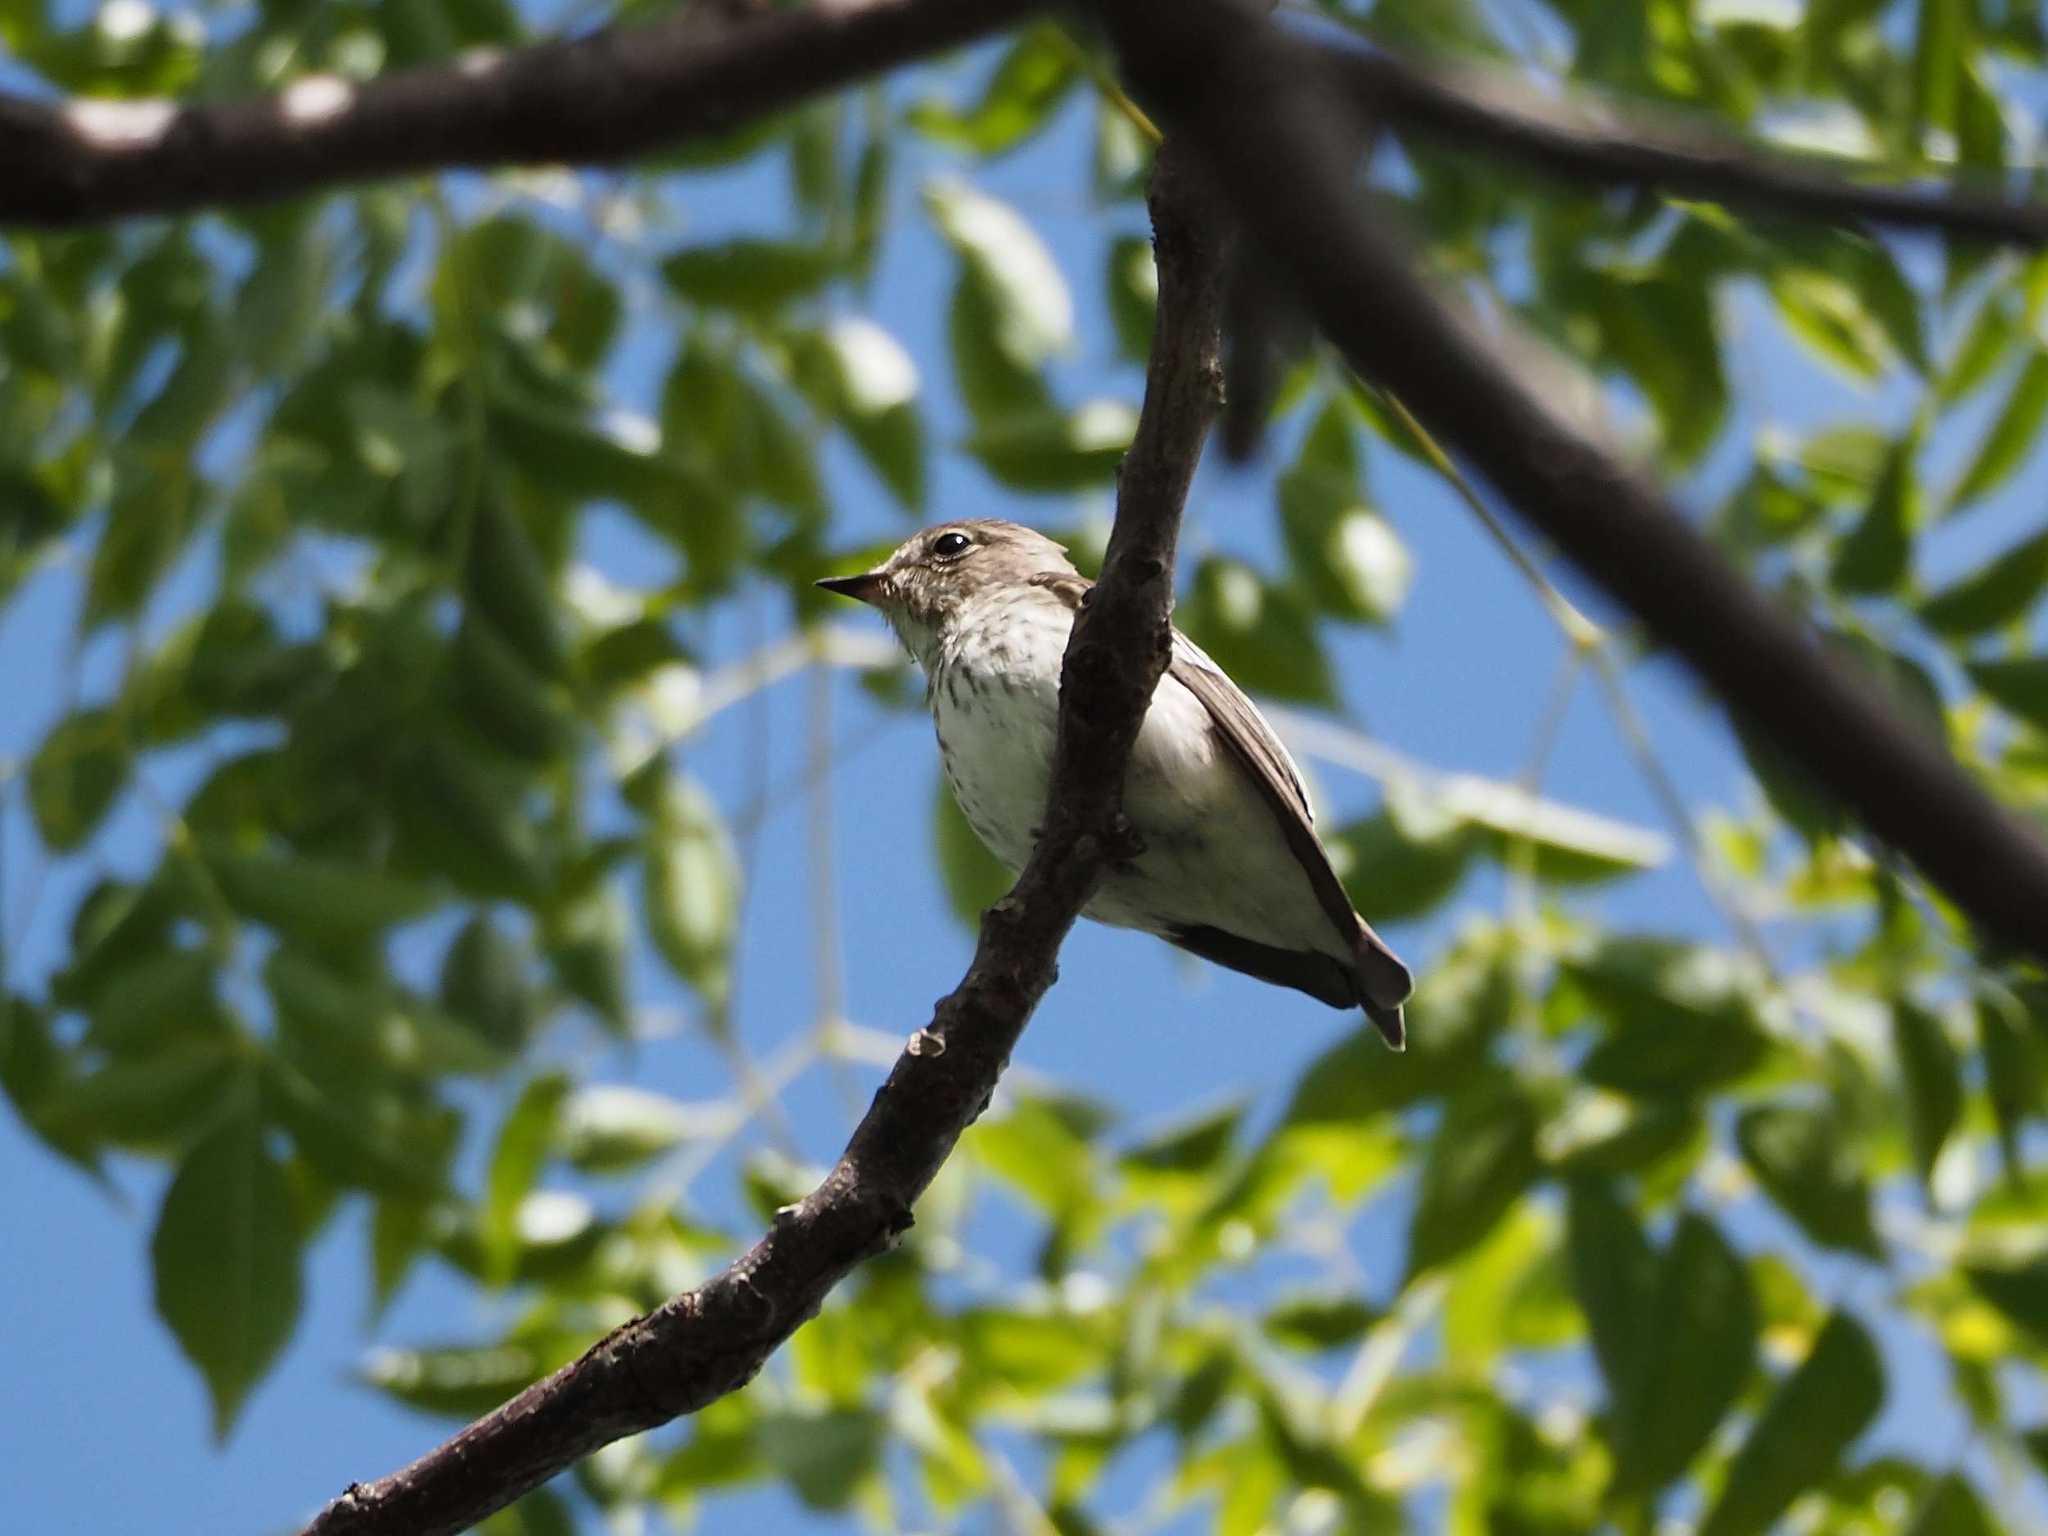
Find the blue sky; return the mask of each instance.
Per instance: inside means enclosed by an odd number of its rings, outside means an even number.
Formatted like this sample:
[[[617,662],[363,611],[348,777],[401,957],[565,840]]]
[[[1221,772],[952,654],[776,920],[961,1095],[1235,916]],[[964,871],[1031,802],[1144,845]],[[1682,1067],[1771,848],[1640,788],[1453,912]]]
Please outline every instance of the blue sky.
[[[49,1533],[287,1529],[347,1482],[389,1470],[441,1438],[445,1427],[392,1406],[347,1379],[369,1341],[362,1217],[351,1208],[310,1255],[304,1320],[225,1448],[210,1444],[202,1387],[151,1310],[146,1245],[164,1170],[128,1165],[110,1198],[58,1163],[0,1115],[0,1307],[9,1390],[0,1401],[11,1529]],[[1391,453],[1375,453],[1371,484],[1416,560],[1412,595],[1393,633],[1332,632],[1346,721],[1429,766],[1511,779],[1521,774],[1564,649],[1541,605],[1454,498]],[[1304,1063],[1355,1022],[1303,998],[1191,963],[1143,936],[1081,926],[1064,950],[1061,979],[1023,1040],[1016,1069],[1086,1090],[1140,1127],[1239,1094],[1270,1111]],[[971,936],[947,914],[927,835],[937,761],[924,717],[881,710],[842,673],[827,679],[832,740],[856,747],[829,779],[830,860],[843,1007],[855,1023],[899,1038],[919,1025],[965,967]],[[821,804],[799,792],[777,803],[752,842],[736,1016],[742,1040],[758,1057],[811,1027],[821,992],[813,837]],[[1057,370],[1066,398],[1137,392],[1137,373],[1115,357],[1099,276],[1106,239],[1139,229],[1134,206],[1104,218],[1086,197],[1090,105],[1079,95],[1054,132],[1026,152],[970,175],[1032,220],[1060,259],[1079,308],[1078,344]],[[1867,394],[1820,370],[1739,293],[1725,305],[1740,416],[1707,478],[1724,484],[1765,422],[1800,428],[1843,417],[1895,426],[1911,407],[1900,389]],[[12,982],[34,988],[58,959],[73,903],[100,869],[148,867],[159,835],[149,808],[129,802],[73,877],[42,878],[18,779],[0,809],[0,910]],[[0,759],[23,761],[59,713],[83,566],[77,560],[44,573],[0,618],[9,685],[0,702]],[[918,166],[911,157],[869,314],[904,341],[925,375],[929,425],[941,444],[962,433],[945,380],[942,304],[952,263],[916,214]],[[728,810],[804,772],[818,684],[798,675],[723,717],[689,750],[688,763]],[[1752,794],[1724,726],[1689,681],[1664,663],[1638,670],[1631,685],[1665,762],[1691,800],[1741,807]],[[1582,683],[1564,720],[1545,785],[1554,798],[1663,831],[1655,806],[1592,689]],[[1190,502],[1183,550],[1263,557],[1274,549],[1270,458],[1243,471],[1206,464]],[[625,1051],[579,1036],[553,1048],[594,1075],[693,1100],[728,1092],[726,1068],[698,1038],[680,1033]],[[377,1340],[412,1343],[484,1337],[508,1307],[422,1270],[374,1332]],[[772,170],[675,184],[688,238],[773,229],[787,220],[780,173]],[[1622,887],[1573,898],[1618,923],[1727,937],[1682,860]],[[784,1096],[788,1127],[806,1158],[831,1158],[880,1074],[867,1064],[809,1073]],[[932,516],[995,515],[1066,524],[1074,507],[1005,494],[963,456],[936,458]],[[831,478],[847,537],[890,537],[910,527],[851,458],[834,455]],[[1499,911],[1502,882],[1486,873],[1426,924],[1391,927],[1387,936],[1418,970],[1467,914]],[[596,516],[583,555],[621,581],[638,582],[661,556],[618,518]],[[757,593],[718,620],[706,644],[711,660],[734,658],[787,622],[778,599]],[[2040,489],[2035,479],[1959,530],[1957,560],[2008,539]],[[1382,1290],[1399,1264],[1399,1227],[1383,1216],[1352,1231],[1354,1254]],[[763,1142],[747,1135],[692,1186],[700,1211],[744,1229],[727,1177],[735,1158]],[[1372,807],[1371,781],[1310,762],[1330,816],[1340,821]],[[738,1510],[761,1533],[818,1526],[780,1492],[744,1496]],[[624,398],[650,405],[663,357],[630,346],[615,371]],[[152,618],[160,626],[210,590],[204,551],[179,572]],[[635,974],[635,1001],[688,1014],[693,1002],[650,963]],[[1942,1444],[1954,1427],[1915,1416],[1915,1393],[1886,1430]],[[198,757],[157,771],[159,790],[175,799],[200,768]],[[104,645],[87,654],[80,674],[88,691],[117,672]],[[483,1095],[485,1126],[517,1087]],[[1015,1245],[1019,1229],[994,1221],[988,1241]],[[880,621],[851,611],[840,622],[880,634]],[[1598,615],[1607,611],[1560,572],[1560,580]]]

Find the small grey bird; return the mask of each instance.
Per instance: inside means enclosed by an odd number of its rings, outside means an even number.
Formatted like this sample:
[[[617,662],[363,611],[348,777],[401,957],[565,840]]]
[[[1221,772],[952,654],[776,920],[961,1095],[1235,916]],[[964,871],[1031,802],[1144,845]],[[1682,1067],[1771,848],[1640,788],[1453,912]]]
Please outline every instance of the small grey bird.
[[[1393,1049],[1405,1046],[1402,1004],[1412,990],[1409,971],[1352,908],[1314,832],[1307,793],[1290,755],[1248,698],[1208,656],[1176,630],[1169,664],[1144,721],[1128,767],[1123,806],[1143,852],[1106,873],[1084,914],[1107,924],[1144,930],[1223,966],[1307,993],[1334,1007],[1361,1006]],[[899,546],[878,569],[817,584],[880,609],[924,672],[947,781],[968,823],[995,857],[1013,872],[1023,869],[1046,807],[1064,650],[1089,581],[1076,572],[1060,545],[1031,529],[1002,520],[963,520],[926,529]]]

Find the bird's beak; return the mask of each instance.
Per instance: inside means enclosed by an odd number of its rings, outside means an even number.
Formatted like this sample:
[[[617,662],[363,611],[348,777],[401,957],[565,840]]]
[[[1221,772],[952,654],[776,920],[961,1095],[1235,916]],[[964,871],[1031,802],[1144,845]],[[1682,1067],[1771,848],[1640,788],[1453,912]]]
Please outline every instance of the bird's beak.
[[[870,604],[877,602],[886,577],[882,571],[872,571],[849,576],[820,579],[815,584],[821,589]]]

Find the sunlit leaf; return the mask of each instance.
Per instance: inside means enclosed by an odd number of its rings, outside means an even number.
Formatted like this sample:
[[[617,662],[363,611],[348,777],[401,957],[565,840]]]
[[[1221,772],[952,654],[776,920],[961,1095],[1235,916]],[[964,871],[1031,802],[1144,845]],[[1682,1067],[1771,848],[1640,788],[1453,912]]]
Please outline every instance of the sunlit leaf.
[[[2044,420],[2048,420],[2048,350],[2037,350],[2022,370],[1950,496],[1950,510],[1960,510],[2000,488],[2017,472],[2035,450]]]

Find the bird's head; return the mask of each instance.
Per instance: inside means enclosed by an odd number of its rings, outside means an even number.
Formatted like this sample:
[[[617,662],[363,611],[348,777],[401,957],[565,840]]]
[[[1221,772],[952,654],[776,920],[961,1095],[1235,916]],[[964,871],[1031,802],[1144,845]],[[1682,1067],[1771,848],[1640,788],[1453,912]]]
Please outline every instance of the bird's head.
[[[818,587],[878,607],[921,663],[926,660],[931,640],[944,634],[960,613],[982,598],[1024,585],[1032,576],[1047,572],[1070,573],[1074,570],[1062,546],[1035,530],[1004,520],[980,519],[949,522],[922,530],[897,547],[878,567],[858,574],[819,580]]]

